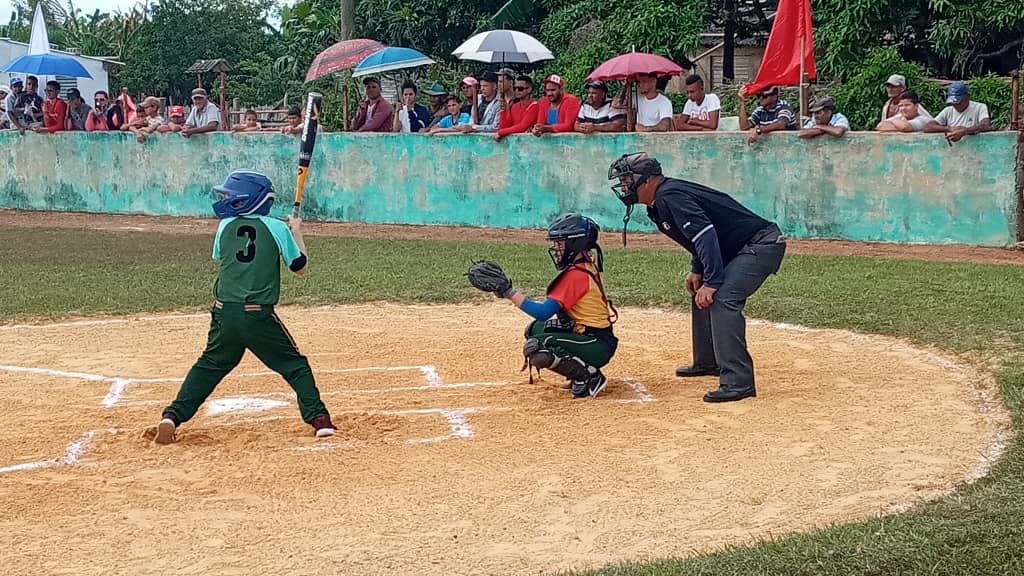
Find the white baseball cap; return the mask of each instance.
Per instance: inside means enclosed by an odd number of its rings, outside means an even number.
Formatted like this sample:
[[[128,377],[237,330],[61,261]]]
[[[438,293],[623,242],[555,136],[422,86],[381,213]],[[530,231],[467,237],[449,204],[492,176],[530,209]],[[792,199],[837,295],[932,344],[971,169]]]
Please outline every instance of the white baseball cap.
[[[893,86],[901,86],[906,87],[906,80],[905,76],[898,74],[892,74],[886,82],[886,85]]]

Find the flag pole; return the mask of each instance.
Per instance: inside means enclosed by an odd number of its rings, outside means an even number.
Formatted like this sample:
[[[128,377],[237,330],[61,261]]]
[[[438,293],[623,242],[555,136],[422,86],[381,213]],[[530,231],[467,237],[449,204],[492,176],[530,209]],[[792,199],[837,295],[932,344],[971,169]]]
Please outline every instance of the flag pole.
[[[801,53],[799,88],[800,109],[799,113],[800,117],[800,124],[803,125],[803,117],[806,112],[807,104],[807,95],[805,89],[805,83],[806,47],[806,37],[802,28],[801,30],[800,43],[800,55]]]

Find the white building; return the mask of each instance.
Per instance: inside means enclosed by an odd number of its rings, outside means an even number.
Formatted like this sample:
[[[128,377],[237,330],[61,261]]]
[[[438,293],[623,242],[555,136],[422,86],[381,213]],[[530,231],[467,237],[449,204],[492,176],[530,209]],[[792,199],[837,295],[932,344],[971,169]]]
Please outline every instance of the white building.
[[[61,84],[61,97],[66,99],[68,91],[73,88],[78,88],[87,103],[91,103],[95,92],[99,90],[110,92],[108,70],[110,66],[123,64],[115,60],[109,58],[86,56],[52,49],[52,52],[72,57],[79,61],[86,70],[91,74],[92,78],[76,78],[60,76],[39,76],[39,93],[41,97],[46,81],[55,80]],[[9,62],[18,57],[27,54],[29,45],[6,38],[0,38],[0,70],[6,67]],[[16,76],[24,79],[27,74],[9,74],[0,72],[0,84],[9,84],[10,78]]]

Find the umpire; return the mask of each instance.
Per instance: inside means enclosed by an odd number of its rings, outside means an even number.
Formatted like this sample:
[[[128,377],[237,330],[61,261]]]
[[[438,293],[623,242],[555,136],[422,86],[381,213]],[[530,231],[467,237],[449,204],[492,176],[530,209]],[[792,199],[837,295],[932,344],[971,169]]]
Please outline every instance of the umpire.
[[[691,269],[686,278],[686,288],[693,295],[692,314],[693,364],[676,369],[676,375],[682,377],[719,376],[719,389],[705,393],[704,402],[728,402],[756,396],[753,362],[746,346],[744,308],[746,301],[762,284],[768,276],[779,271],[786,247],[785,239],[777,225],[758,216],[724,193],[693,182],[664,177],[660,163],[645,153],[624,154],[610,166],[608,178],[620,182],[611,188],[627,207],[624,227],[636,202],[646,205],[649,218],[661,232],[685,248],[693,255]]]

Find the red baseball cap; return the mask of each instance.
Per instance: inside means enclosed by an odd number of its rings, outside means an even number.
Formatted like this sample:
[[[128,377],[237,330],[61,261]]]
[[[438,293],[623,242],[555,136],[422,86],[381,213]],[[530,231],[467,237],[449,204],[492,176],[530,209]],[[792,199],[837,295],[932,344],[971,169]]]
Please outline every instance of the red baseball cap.
[[[169,117],[180,116],[185,116],[185,111],[183,106],[171,106],[169,109]]]
[[[564,82],[563,78],[555,74],[550,74],[544,79],[544,83],[553,83],[561,87],[564,86]]]

